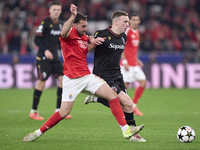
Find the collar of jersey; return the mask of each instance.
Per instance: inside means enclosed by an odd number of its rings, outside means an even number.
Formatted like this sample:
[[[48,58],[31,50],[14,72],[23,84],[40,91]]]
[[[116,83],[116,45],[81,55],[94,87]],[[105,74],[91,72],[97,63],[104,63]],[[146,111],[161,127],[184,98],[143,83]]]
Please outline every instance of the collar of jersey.
[[[115,33],[111,30],[111,26],[109,26],[108,29],[113,35],[117,36],[121,36],[121,34],[117,34]]]
[[[131,29],[135,34],[137,31],[137,29],[135,29],[131,28]]]
[[[49,15],[50,20],[55,24],[58,24],[59,22],[59,18],[58,21],[54,21]]]

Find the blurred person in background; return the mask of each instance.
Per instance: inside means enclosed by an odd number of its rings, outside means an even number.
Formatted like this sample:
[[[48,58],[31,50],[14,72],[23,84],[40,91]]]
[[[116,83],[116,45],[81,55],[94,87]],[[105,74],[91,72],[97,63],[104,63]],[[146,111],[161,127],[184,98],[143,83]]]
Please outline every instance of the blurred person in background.
[[[12,37],[11,38],[11,39],[8,44],[9,46],[9,52],[12,53],[19,53],[20,52],[21,42],[21,30],[18,28],[17,27],[14,31],[14,33]]]
[[[141,23],[141,27],[143,27],[143,31],[140,32],[141,36],[141,52],[154,52],[158,54],[165,53],[178,52],[182,52],[179,46],[180,44],[183,45],[182,35],[181,31],[182,32],[187,30],[187,34],[184,37],[188,36],[189,40],[196,45],[194,53],[200,47],[198,41],[194,40],[196,39],[195,31],[199,29],[199,14],[200,1],[194,0],[185,0],[181,3],[177,0],[176,1],[154,0],[155,1],[149,0],[131,0],[126,2],[121,0],[114,1],[112,0],[103,1],[101,0],[83,0],[81,1],[74,1],[82,13],[86,14],[91,21],[98,21],[107,20],[111,13],[117,9],[123,10],[129,13],[135,11],[140,12]],[[10,32],[13,34],[16,25],[22,32],[25,30],[28,32],[28,37],[32,36],[31,35],[32,26],[37,27],[43,18],[48,15],[48,9],[46,3],[50,2],[49,0],[35,1],[30,1],[22,0],[18,1],[14,0],[5,0],[0,2],[0,18],[1,26],[0,28],[4,26],[6,29],[1,32],[7,35],[7,40],[3,39],[4,48],[0,48],[3,54],[8,54],[7,50],[9,39],[9,34],[6,33]],[[68,8],[72,1],[61,0],[63,8],[62,13],[60,17],[62,20],[66,20],[70,17],[70,12],[67,8]],[[170,47],[163,50],[162,48],[165,47],[166,43],[161,41],[159,36],[160,32],[164,32],[164,39],[167,39],[171,41],[172,47],[176,48],[178,46],[179,49],[171,50]],[[27,49],[27,53],[33,53],[37,52],[36,48],[32,46],[32,42],[28,42]],[[174,39],[172,31],[177,30],[178,39]],[[89,31],[92,29],[88,29],[87,33],[92,33],[95,31]],[[15,25],[10,29],[12,30],[8,29],[11,24]],[[190,30],[187,29],[189,25]],[[28,22],[25,21],[28,19]],[[161,47],[161,51],[159,47]]]
[[[38,114],[38,106],[40,98],[45,86],[46,81],[52,73],[53,77],[58,79],[57,96],[57,106],[55,111],[59,111],[61,103],[62,95],[62,90],[63,70],[63,66],[61,60],[59,59],[57,51],[60,47],[59,36],[62,29],[63,23],[63,21],[59,20],[59,17],[61,13],[61,8],[62,8],[61,4],[57,1],[53,1],[50,5],[49,11],[50,15],[50,16],[41,21],[41,22],[37,29],[35,38],[34,40],[36,44],[39,48],[39,50],[36,57],[36,63],[38,76],[38,80],[34,90],[32,108],[29,114],[30,119],[40,120],[44,120],[44,118]],[[69,115],[65,118],[68,119],[73,118],[71,117],[73,116]]]
[[[129,86],[131,82],[133,82],[138,81],[140,85],[137,88],[134,95],[133,100],[133,113],[139,116],[143,116],[143,115],[142,111],[141,113],[137,106],[138,102],[142,95],[145,89],[146,85],[146,77],[144,73],[141,69],[140,67],[143,67],[143,63],[142,62],[138,57],[138,49],[140,40],[138,27],[140,22],[140,18],[138,14],[139,13],[132,13],[130,16],[130,25],[128,29],[126,30],[127,40],[124,51],[122,54],[121,67],[121,71],[123,75],[123,78],[125,83],[126,89],[129,89]]]

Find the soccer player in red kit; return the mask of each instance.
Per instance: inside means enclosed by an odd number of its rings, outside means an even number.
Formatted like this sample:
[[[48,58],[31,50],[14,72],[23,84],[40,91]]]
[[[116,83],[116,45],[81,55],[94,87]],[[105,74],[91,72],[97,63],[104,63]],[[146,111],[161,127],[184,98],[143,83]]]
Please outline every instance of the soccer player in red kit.
[[[138,115],[139,116],[143,116],[143,113],[138,110],[137,104],[145,89],[146,85],[146,77],[144,73],[140,68],[141,67],[143,67],[143,64],[141,60],[140,61],[137,55],[138,55],[138,48],[140,40],[139,35],[138,26],[140,22],[140,18],[138,14],[137,13],[133,13],[130,17],[130,27],[126,30],[127,40],[124,51],[122,54],[121,67],[121,71],[123,75],[123,78],[125,83],[126,89],[128,89],[131,82],[138,81],[140,85],[136,90],[133,99],[133,108],[134,114]]]
[[[106,99],[109,101],[110,107],[112,113],[116,119],[122,131],[124,137],[128,139],[132,136],[136,134],[144,128],[144,125],[138,126],[128,126],[124,117],[124,114],[120,104],[118,96],[109,86],[104,80],[98,77],[90,72],[87,64],[86,57],[88,50],[91,45],[99,45],[106,39],[99,37],[95,39],[92,37],[88,37],[85,33],[87,29],[87,17],[82,14],[77,12],[77,7],[72,3],[70,7],[71,14],[70,18],[64,23],[60,36],[61,47],[62,49],[64,61],[64,69],[63,86],[62,101],[60,110],[52,115],[39,129],[31,133],[26,135],[21,141],[33,141],[40,137],[46,131],[54,126],[69,114],[73,106],[75,100],[77,96],[80,92],[85,93],[90,93]],[[88,42],[92,44],[88,44]]]

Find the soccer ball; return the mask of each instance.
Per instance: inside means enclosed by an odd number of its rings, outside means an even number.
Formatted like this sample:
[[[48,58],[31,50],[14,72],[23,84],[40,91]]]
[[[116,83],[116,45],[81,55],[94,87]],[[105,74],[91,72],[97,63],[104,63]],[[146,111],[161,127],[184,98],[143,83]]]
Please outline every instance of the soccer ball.
[[[189,126],[183,126],[179,128],[177,134],[177,139],[181,142],[187,143],[192,142],[195,138],[195,131]]]

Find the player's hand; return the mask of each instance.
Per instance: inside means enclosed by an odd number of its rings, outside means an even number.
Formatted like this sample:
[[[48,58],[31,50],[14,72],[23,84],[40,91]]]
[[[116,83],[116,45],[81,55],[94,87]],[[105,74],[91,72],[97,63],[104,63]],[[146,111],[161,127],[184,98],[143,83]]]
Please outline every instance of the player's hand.
[[[53,59],[53,55],[52,54],[49,50],[45,50],[44,55],[45,53],[45,57],[48,59],[52,59],[51,60]]]
[[[129,71],[129,64],[127,63],[125,64],[123,64],[125,70],[128,71]]]
[[[106,38],[104,37],[105,38],[99,37],[95,38],[97,39],[93,39],[92,38],[91,43],[96,45],[100,45],[104,42]]]
[[[71,14],[75,16],[77,15],[77,6],[76,6],[73,4],[71,4],[70,7]]]

